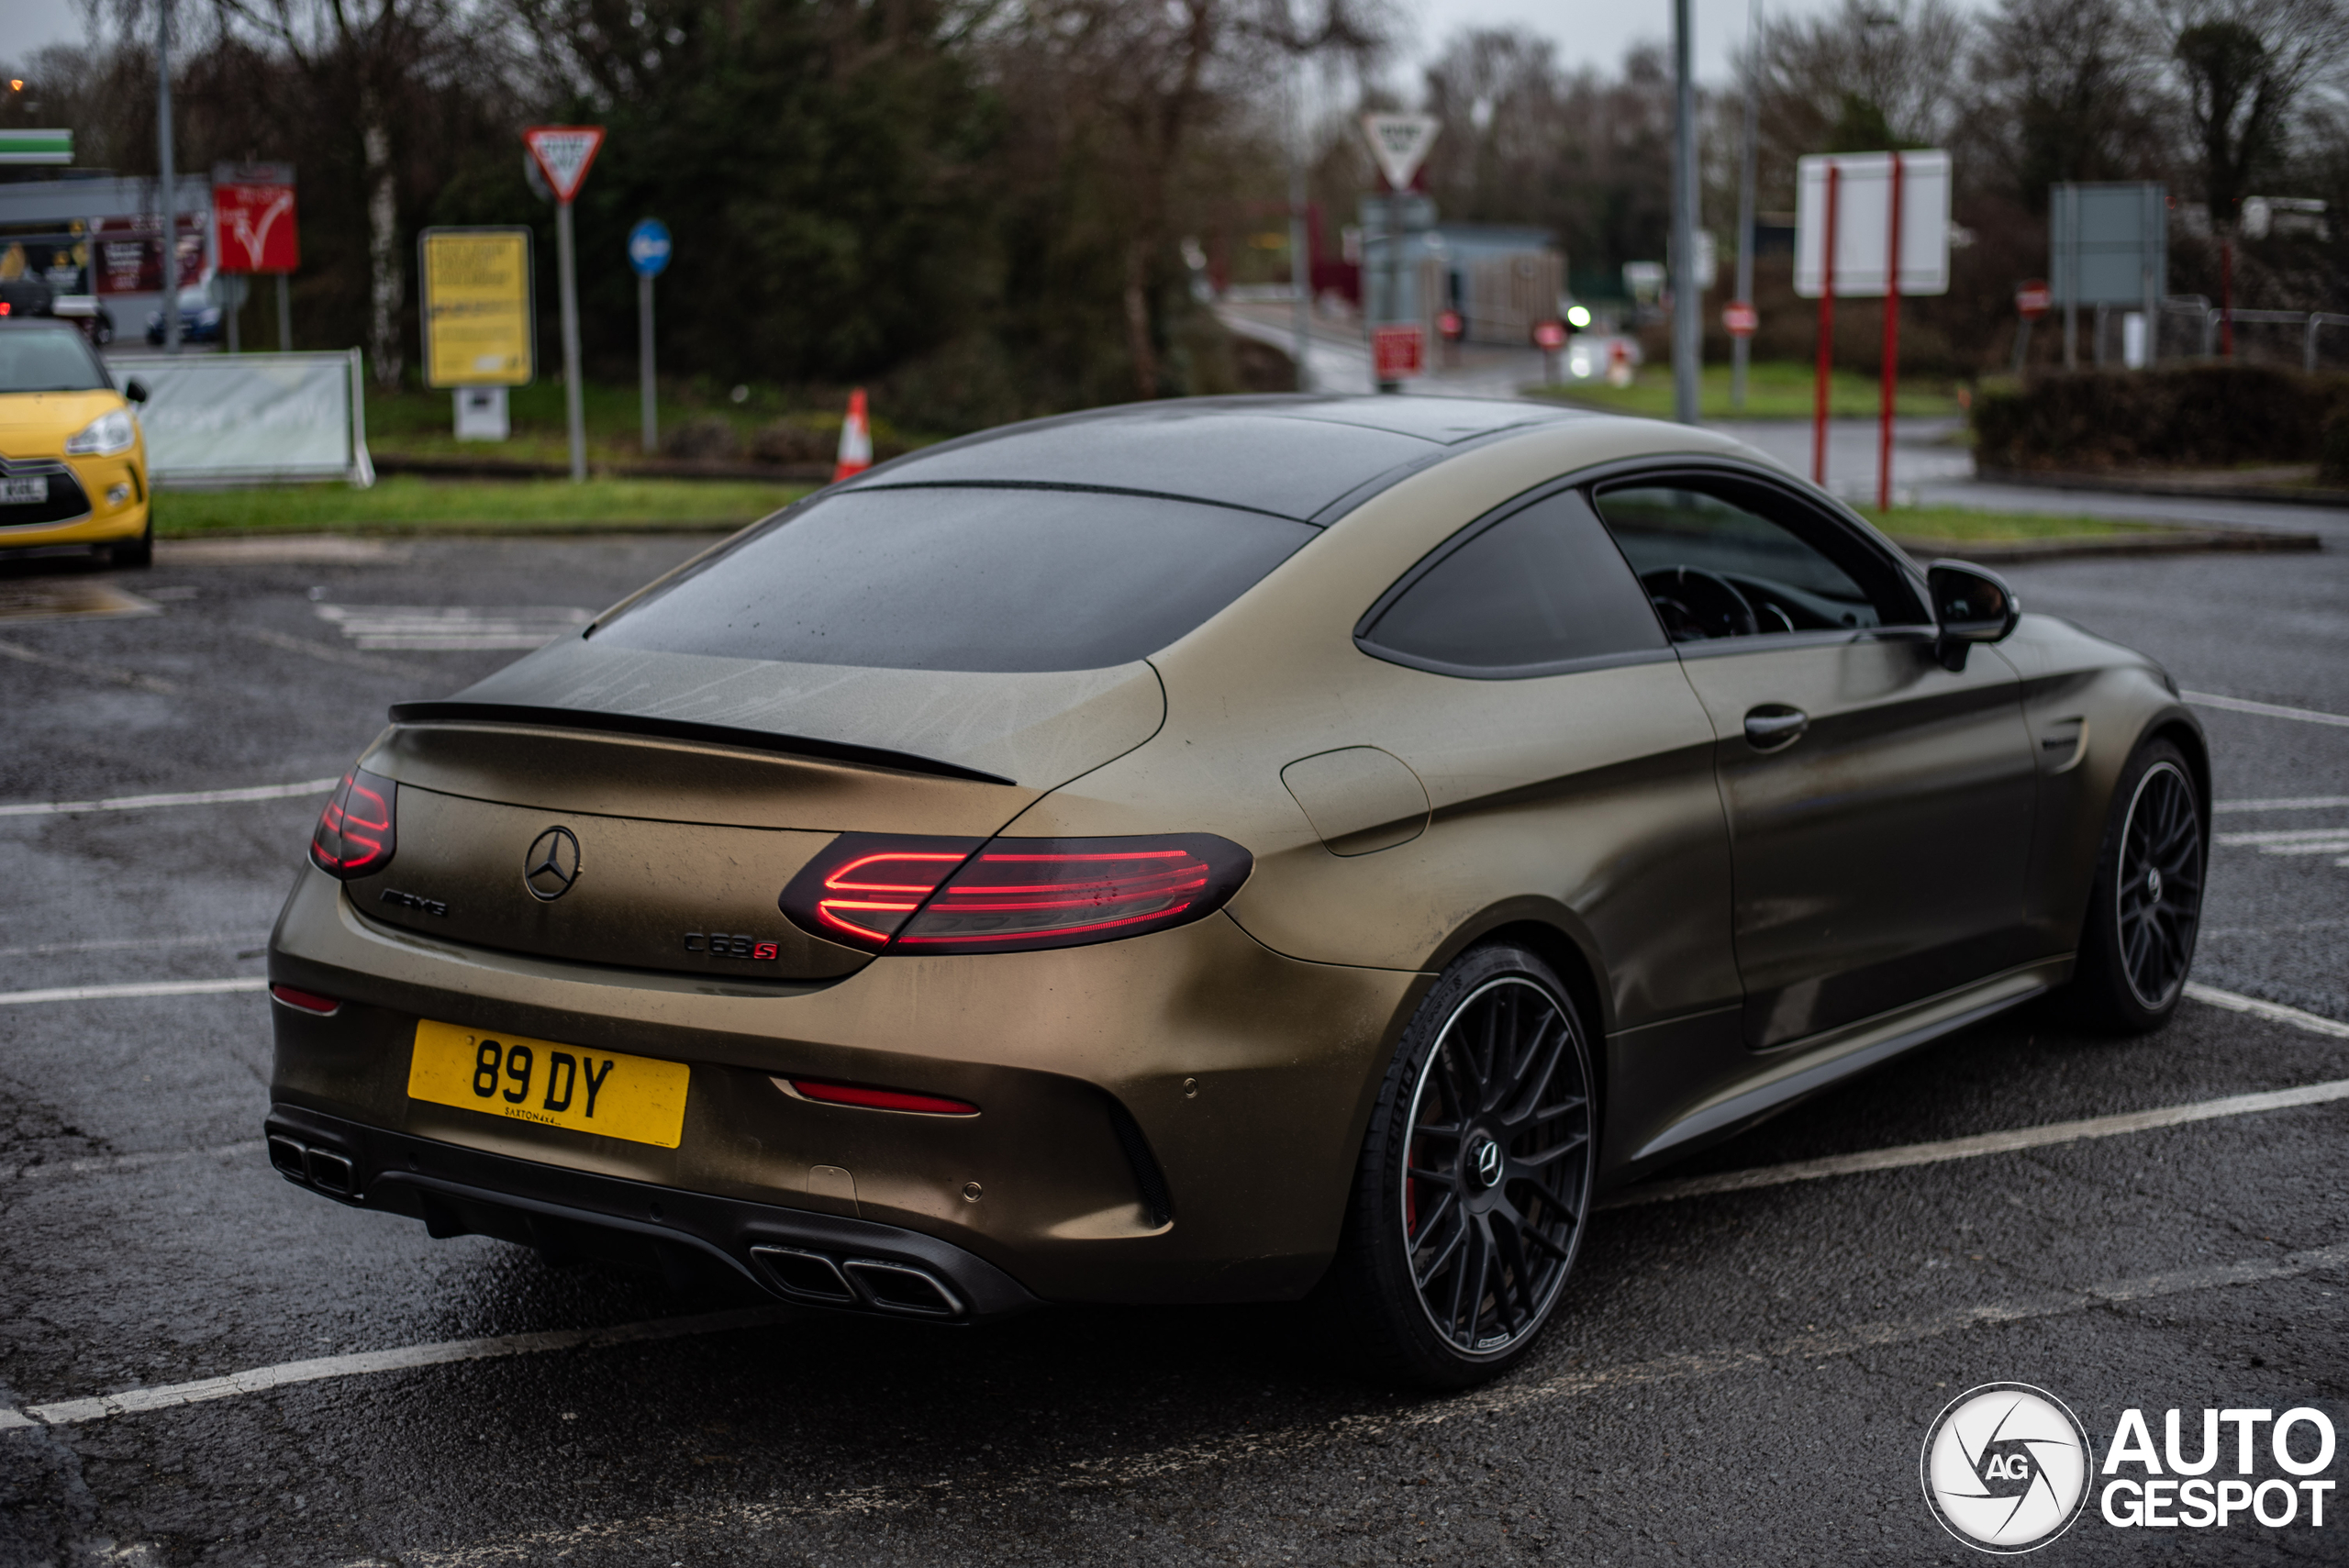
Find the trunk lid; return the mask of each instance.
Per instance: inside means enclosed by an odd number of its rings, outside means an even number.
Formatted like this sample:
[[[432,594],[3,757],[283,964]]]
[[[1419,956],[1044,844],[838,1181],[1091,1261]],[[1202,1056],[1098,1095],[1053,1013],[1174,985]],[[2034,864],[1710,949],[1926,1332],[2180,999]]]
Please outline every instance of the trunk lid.
[[[403,704],[362,765],[398,784],[395,853],[381,873],[349,883],[348,895],[365,918],[445,940],[586,964],[799,984],[839,978],[870,961],[865,953],[806,934],[781,913],[777,898],[796,873],[841,830],[986,839],[1051,789],[1150,739],[1163,717],[1163,694],[1146,662],[1103,671],[995,674],[803,666],[635,651],[578,659],[586,645],[569,639],[446,702]],[[552,848],[559,871],[526,882]]]

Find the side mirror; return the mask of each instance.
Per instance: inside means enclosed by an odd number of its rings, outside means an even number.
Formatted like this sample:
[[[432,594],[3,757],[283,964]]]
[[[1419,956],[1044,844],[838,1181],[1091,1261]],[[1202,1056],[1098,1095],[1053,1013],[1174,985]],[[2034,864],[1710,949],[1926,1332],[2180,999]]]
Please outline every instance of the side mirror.
[[[124,385],[122,395],[127,401],[136,404],[143,404],[148,401],[150,395],[145,384],[137,378],[130,378]]]
[[[1945,559],[1931,562],[1926,574],[1937,630],[1935,657],[1953,673],[1964,669],[1971,644],[1998,642],[2012,633],[2021,615],[2020,600],[2010,586],[1991,572],[1962,562]]]

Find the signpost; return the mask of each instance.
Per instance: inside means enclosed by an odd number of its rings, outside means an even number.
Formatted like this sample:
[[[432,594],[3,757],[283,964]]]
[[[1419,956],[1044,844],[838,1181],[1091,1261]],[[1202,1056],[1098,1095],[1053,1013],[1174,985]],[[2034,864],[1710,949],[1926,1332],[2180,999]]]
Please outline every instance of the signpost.
[[[2011,373],[2020,377],[2026,363],[2032,332],[2035,322],[2048,314],[2052,305],[2052,292],[2046,280],[2029,280],[2018,285],[2015,296],[2015,306],[2021,323],[2016,337]]]
[[[585,479],[583,387],[580,356],[573,214],[573,202],[606,136],[602,127],[534,127],[523,132],[527,150],[557,201],[558,270],[562,331],[565,367],[566,404],[572,480],[578,484]]]
[[[1798,224],[1795,286],[1798,295],[1820,299],[1819,353],[1814,410],[1813,481],[1824,484],[1832,337],[1832,301],[1837,295],[1883,297],[1886,303],[1881,364],[1877,497],[1879,508],[1889,507],[1892,429],[1897,394],[1898,302],[1900,295],[1946,294],[1949,284],[1950,159],[1944,150],[1804,156],[1798,162]]]
[[[1559,380],[1557,355],[1567,340],[1567,330],[1564,322],[1556,319],[1544,319],[1533,327],[1531,335],[1536,345],[1542,352],[1545,382],[1555,384]]]
[[[648,456],[658,450],[657,408],[656,404],[653,280],[670,262],[673,243],[668,230],[658,219],[640,219],[629,231],[627,247],[629,262],[638,278],[639,293],[641,426],[641,448]]]
[[[299,264],[295,173],[292,165],[276,163],[216,164],[213,191],[216,254],[221,274],[274,273],[277,280],[278,347],[281,352],[292,350],[288,276]],[[228,317],[230,351],[237,351],[238,311]]]
[[[1742,340],[1751,339],[1758,329],[1758,312],[1751,304],[1741,300],[1727,303],[1722,309],[1721,318],[1724,328],[1733,339]]]
[[[2077,311],[2080,306],[2134,306],[2143,310],[2149,328],[2158,317],[2161,298],[2166,292],[2167,197],[2165,185],[2159,183],[2054,183],[2050,190],[2050,303],[2064,307],[2065,367],[2076,367]],[[2222,266],[2232,259],[2231,241],[2222,254]],[[2101,359],[2101,333],[2096,349]]]
[[[421,322],[427,384],[454,391],[458,438],[504,439],[507,432],[507,388],[529,383],[535,374],[530,229],[513,228],[429,228],[418,236]]]
[[[1383,283],[1364,317],[1371,325],[1375,380],[1380,393],[1399,392],[1402,379],[1426,373],[1425,328],[1416,319],[1405,323],[1400,261],[1407,224],[1431,227],[1434,204],[1423,197],[1414,199],[1406,195],[1440,128],[1439,121],[1428,115],[1364,114],[1361,122],[1377,164],[1391,195],[1376,204],[1383,217],[1378,237],[1384,250]]]

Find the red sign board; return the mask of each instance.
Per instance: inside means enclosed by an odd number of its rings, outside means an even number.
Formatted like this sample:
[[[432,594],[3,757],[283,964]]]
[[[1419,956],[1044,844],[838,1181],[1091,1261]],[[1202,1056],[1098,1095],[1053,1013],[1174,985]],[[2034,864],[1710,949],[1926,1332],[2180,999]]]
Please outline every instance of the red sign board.
[[[602,127],[535,127],[525,130],[523,138],[529,154],[559,202],[568,206],[578,192],[606,135]]]
[[[1456,340],[1461,338],[1464,328],[1464,320],[1458,312],[1447,309],[1440,314],[1437,319],[1438,330],[1447,340]]]
[[[298,270],[299,257],[293,169],[286,165],[224,165],[216,169],[213,196],[218,270],[224,273],[286,273]]]
[[[1375,379],[1383,383],[1423,375],[1425,372],[1425,331],[1416,324],[1375,327],[1372,333]]]
[[[1537,346],[1546,351],[1554,351],[1564,345],[1567,334],[1564,324],[1556,320],[1546,320],[1537,324],[1533,329],[1533,339]]]
[[[2034,320],[2046,315],[2052,307],[2052,291],[2044,280],[2032,280],[2024,283],[2018,287],[2015,297],[2016,309],[2022,317]]]
[[[102,295],[160,293],[163,287],[164,272],[159,217],[152,215],[96,219],[90,229],[89,239],[95,292]],[[183,288],[202,282],[205,243],[200,215],[192,212],[176,215],[179,284]]]
[[[1721,317],[1724,328],[1734,338],[1750,338],[1758,330],[1758,311],[1748,302],[1731,302],[1724,306]]]

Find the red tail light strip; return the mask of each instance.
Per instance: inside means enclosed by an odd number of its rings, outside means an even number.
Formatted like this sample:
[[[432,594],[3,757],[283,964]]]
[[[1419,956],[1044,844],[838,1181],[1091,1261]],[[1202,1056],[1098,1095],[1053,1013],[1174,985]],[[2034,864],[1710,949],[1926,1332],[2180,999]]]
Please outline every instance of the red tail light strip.
[[[389,863],[395,847],[395,783],[356,767],[345,775],[330,796],[315,828],[310,851],[312,862],[331,875],[346,880],[371,874]]]
[[[1196,920],[1220,906],[1244,881],[1253,862],[1245,850],[1218,837],[1187,834],[1152,839],[1051,840],[998,839],[981,847],[965,840],[911,840],[848,833],[802,870],[781,897],[783,910],[813,933],[872,951],[919,951],[927,954],[1011,951],[1078,945],[1140,934]]]
[[[273,984],[269,989],[274,1000],[301,1010],[323,1016],[329,1016],[340,1010],[340,1000],[303,991],[291,986]]]
[[[979,1114],[979,1107],[967,1102],[941,1096],[811,1080],[778,1078],[774,1080],[801,1098],[818,1103],[915,1114],[952,1117],[973,1117]]]

